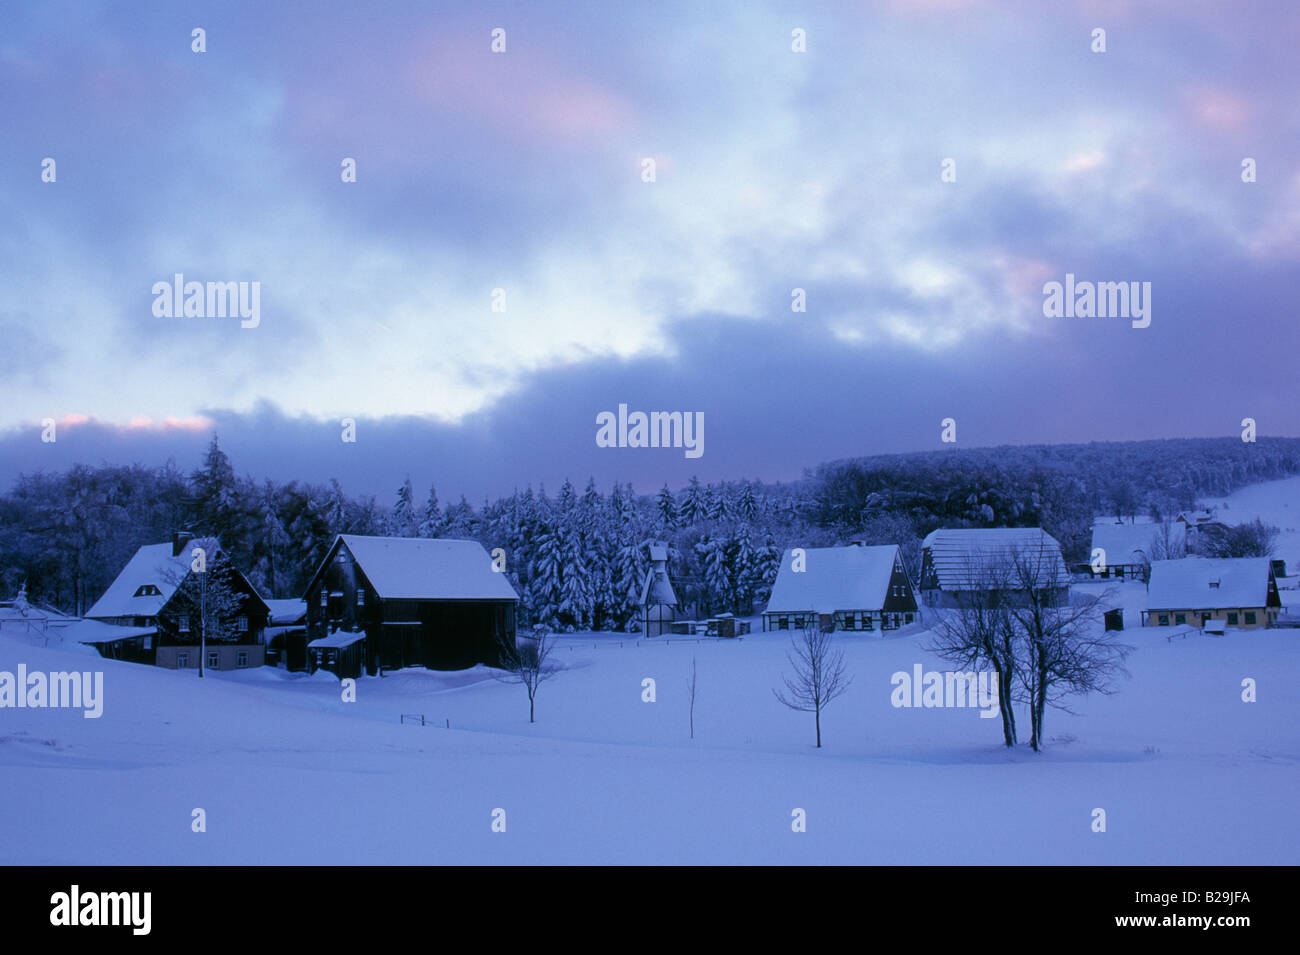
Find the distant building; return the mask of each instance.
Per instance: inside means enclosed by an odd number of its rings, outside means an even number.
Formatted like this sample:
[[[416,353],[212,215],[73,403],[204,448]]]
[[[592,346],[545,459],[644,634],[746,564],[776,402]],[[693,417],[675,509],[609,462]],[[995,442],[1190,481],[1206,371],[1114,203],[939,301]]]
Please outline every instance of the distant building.
[[[870,632],[894,629],[914,622],[918,615],[918,608],[911,582],[903,566],[897,545],[854,546],[802,549],[802,558],[789,549],[785,553],[763,617],[763,630],[801,630],[814,621],[823,629]]]
[[[338,535],[305,590],[308,668],[324,667],[342,677],[412,666],[459,670],[481,663],[498,664],[500,641],[515,641],[518,597],[504,574],[495,571],[488,553],[476,541]]]
[[[277,666],[283,663],[288,670],[300,671],[308,668],[306,643],[306,625],[307,611],[306,602],[300,598],[266,599],[270,614],[265,632],[266,660],[268,665]]]
[[[1182,522],[1174,522],[1168,525],[1152,523],[1097,523],[1092,530],[1090,573],[1098,579],[1145,579],[1150,563],[1155,560],[1175,559],[1186,555],[1186,525]]]
[[[1147,608],[1142,614],[1143,626],[1192,626],[1203,628],[1213,621],[1236,629],[1255,629],[1275,625],[1281,610],[1280,597],[1270,560],[1266,558],[1222,558],[1189,557],[1181,560],[1153,562],[1148,587]]]
[[[29,602],[24,585],[12,601],[0,601],[0,634],[34,636],[47,639],[76,622],[77,618],[71,617],[51,608]]]
[[[1048,588],[1054,600],[1062,602],[1068,599],[1069,578],[1058,541],[1040,528],[981,528],[977,529],[937,529],[923,539],[920,584],[923,602],[928,606],[953,608],[961,606],[967,594],[1000,591],[1015,599],[1016,593],[1023,593],[1027,581],[1037,589]]]
[[[1197,509],[1179,513],[1175,521],[1185,527],[1187,548],[1190,553],[1201,550],[1206,539],[1221,535],[1228,530],[1228,525],[1215,519],[1211,511],[1203,509]]]
[[[648,638],[671,632],[671,624],[675,621],[679,603],[668,574],[668,548],[666,543],[656,541],[649,544],[650,565],[646,573],[639,599],[642,631]]]

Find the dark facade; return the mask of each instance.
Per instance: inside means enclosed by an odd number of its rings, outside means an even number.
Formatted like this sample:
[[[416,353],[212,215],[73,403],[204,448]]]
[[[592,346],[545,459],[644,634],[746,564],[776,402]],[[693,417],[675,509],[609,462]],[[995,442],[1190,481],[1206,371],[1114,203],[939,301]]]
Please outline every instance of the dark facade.
[[[317,653],[311,642],[339,633],[364,633],[364,639],[348,647],[349,653],[340,652],[333,655],[341,667],[347,658],[355,656],[366,673],[413,666],[444,670],[464,669],[479,664],[498,665],[500,640],[514,641],[516,630],[516,600],[442,597],[386,599],[341,536],[335,543],[303,596],[307,605],[306,666],[325,665],[330,655]],[[297,647],[287,647],[289,666],[296,660]]]
[[[234,633],[235,637],[201,639],[199,611],[186,584],[191,582],[193,570],[160,609],[157,618],[156,659],[149,661],[168,668],[198,668],[200,649],[207,651],[204,667],[211,669],[239,669],[261,666],[265,663],[264,633],[270,610],[243,574],[228,565],[213,564],[208,573],[223,573],[224,582],[238,598],[238,609],[225,623]]]

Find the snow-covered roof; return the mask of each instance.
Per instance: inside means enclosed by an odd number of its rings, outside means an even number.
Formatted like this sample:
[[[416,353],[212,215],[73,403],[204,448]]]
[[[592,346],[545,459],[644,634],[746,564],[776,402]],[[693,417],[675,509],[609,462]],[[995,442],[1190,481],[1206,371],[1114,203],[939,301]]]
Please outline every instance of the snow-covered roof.
[[[786,550],[765,612],[796,612],[813,611],[821,613],[850,610],[878,610],[884,606],[891,576],[898,558],[898,546],[892,545],[805,548],[804,569],[796,572],[793,567],[793,550]]]
[[[282,625],[295,623],[304,620],[307,612],[306,600],[298,598],[288,599],[263,599],[270,611],[270,623],[274,625]]]
[[[1091,549],[1102,548],[1105,552],[1105,560],[1108,565],[1134,564],[1150,562],[1153,558],[1153,547],[1156,540],[1163,536],[1162,526],[1154,523],[1132,524],[1102,523],[1093,526]],[[1181,547],[1185,541],[1186,525],[1180,522],[1171,524],[1169,535],[1171,546]]]
[[[504,573],[494,571],[491,558],[480,543],[470,540],[378,537],[340,535],[340,539],[346,546],[380,597],[386,599],[464,600],[518,600],[517,596]],[[331,547],[330,560],[336,550]]]
[[[84,615],[89,618],[108,618],[128,616],[155,616],[190,570],[189,545],[182,552],[182,556],[173,556],[171,543],[141,546],[104,593]],[[158,594],[135,596],[136,592],[144,585],[151,585],[158,590]]]
[[[150,636],[156,633],[156,627],[137,627],[112,625],[99,620],[85,619],[69,626],[62,631],[63,639],[67,642],[98,645],[136,637]]]
[[[958,591],[979,589],[987,567],[1005,572],[1016,558],[1029,561],[1036,565],[1035,582],[1037,586],[1067,586],[1069,578],[1058,541],[1040,528],[973,528],[969,529],[937,529],[926,536],[922,543],[923,550],[928,551],[941,591]]]
[[[1151,610],[1174,610],[1221,609],[1263,607],[1267,605],[1270,562],[1268,558],[1231,558],[1215,559],[1200,557],[1191,557],[1180,560],[1157,561],[1152,564],[1146,606]]]
[[[361,640],[365,639],[367,635],[365,632],[352,632],[340,631],[330,635],[310,641],[307,646],[311,648],[323,649],[328,648],[346,648]]]
[[[28,603],[19,604],[15,601],[6,601],[0,604],[0,620],[8,620],[54,622],[62,622],[76,619],[67,616],[54,609]]]

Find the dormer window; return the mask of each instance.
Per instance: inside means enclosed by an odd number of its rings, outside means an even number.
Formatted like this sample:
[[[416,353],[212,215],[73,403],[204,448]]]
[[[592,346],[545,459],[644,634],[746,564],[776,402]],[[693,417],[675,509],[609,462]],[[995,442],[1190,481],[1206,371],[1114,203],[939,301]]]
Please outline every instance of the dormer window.
[[[143,584],[135,592],[133,596],[138,597],[161,596],[161,592],[157,586],[153,584]]]
[[[1209,587],[1212,589],[1219,589],[1221,581],[1216,579],[1209,581]]]

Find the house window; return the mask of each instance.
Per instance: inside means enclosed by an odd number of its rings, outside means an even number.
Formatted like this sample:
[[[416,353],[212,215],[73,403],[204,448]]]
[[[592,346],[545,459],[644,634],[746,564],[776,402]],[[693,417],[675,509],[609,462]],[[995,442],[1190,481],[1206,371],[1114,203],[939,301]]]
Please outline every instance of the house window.
[[[153,636],[147,636],[143,638],[142,645],[143,650],[153,650]]]
[[[178,619],[178,633],[189,633],[191,628],[190,619],[187,617],[182,617]]]
[[[1229,625],[1237,625],[1238,621],[1238,612],[1229,612],[1227,615],[1228,620],[1227,621]]]
[[[246,633],[249,628],[247,616],[239,616],[236,621],[236,630],[242,633]]]
[[[328,591],[323,587],[321,591],[320,600],[320,606],[325,609],[328,605]]]
[[[152,596],[160,596],[161,592],[157,586],[152,584],[146,584],[140,586],[135,592],[133,596],[137,597]]]
[[[1186,625],[1186,615],[1183,613],[1177,613],[1175,616],[1175,623],[1178,625]]]
[[[1159,615],[1158,620],[1159,626],[1168,626],[1170,622],[1169,614],[1163,613]]]
[[[209,651],[207,657],[207,667],[213,669],[219,669],[219,654],[215,651]]]
[[[782,615],[777,618],[778,629],[785,630],[789,628],[789,617]]]
[[[188,653],[182,652],[177,654],[177,667],[182,669],[188,667]]]
[[[364,588],[358,587],[356,593],[356,606],[360,608],[365,606],[365,593]]]
[[[1256,612],[1252,611],[1246,611],[1244,615],[1246,624],[1256,624]]]
[[[872,614],[865,614],[863,618],[863,629],[867,631],[872,631],[874,628]]]
[[[905,622],[910,625],[913,621],[914,614],[908,612],[905,616]]]
[[[247,651],[239,651],[237,654],[237,667],[243,668],[248,666],[248,656]]]
[[[795,615],[793,619],[793,624],[796,629],[802,629],[804,626],[804,619],[803,615]]]

